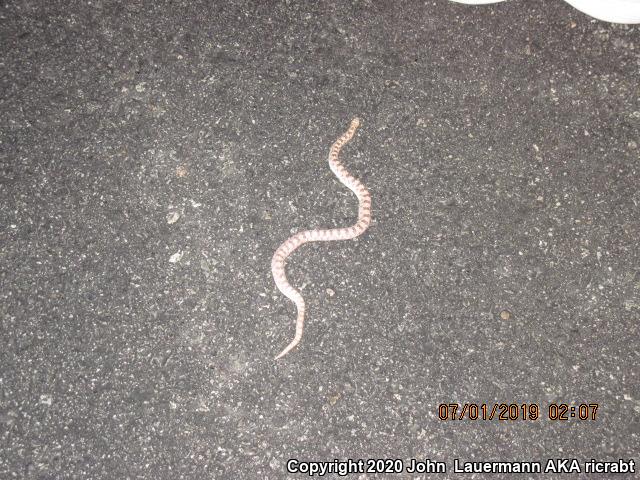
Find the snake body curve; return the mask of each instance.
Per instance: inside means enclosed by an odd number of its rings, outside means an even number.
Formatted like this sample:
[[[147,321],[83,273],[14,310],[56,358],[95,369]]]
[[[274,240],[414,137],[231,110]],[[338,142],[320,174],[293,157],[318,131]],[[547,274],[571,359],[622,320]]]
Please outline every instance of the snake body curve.
[[[371,201],[370,194],[362,183],[348,172],[338,158],[341,148],[351,140],[360,123],[359,118],[354,118],[346,132],[335,141],[330,150],[328,158],[330,168],[340,182],[350,189],[357,197],[359,202],[358,211],[358,221],[353,225],[349,227],[330,229],[318,229],[302,231],[295,234],[282,243],[273,255],[271,266],[274,280],[278,289],[296,305],[297,309],[296,329],[294,338],[275,359],[281,358],[291,351],[300,342],[303,333],[305,313],[305,303],[301,293],[290,284],[286,276],[285,263],[288,256],[303,244],[310,242],[344,240],[352,239],[362,234],[368,227],[371,221]]]

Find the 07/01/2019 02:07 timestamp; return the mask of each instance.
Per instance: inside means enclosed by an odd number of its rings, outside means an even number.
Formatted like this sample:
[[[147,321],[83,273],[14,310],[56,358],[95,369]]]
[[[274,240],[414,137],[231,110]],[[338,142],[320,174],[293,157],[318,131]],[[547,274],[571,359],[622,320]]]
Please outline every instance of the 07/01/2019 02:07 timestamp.
[[[579,420],[596,420],[599,404],[593,403],[584,403],[573,405],[562,403],[550,403],[547,409],[543,409],[536,403],[525,403],[521,404],[513,403],[500,403],[488,404],[466,403],[462,404],[456,403],[443,403],[438,406],[438,418],[443,421],[458,420],[491,420],[506,421],[529,420],[533,421],[545,418],[552,420],[566,421],[574,419]]]

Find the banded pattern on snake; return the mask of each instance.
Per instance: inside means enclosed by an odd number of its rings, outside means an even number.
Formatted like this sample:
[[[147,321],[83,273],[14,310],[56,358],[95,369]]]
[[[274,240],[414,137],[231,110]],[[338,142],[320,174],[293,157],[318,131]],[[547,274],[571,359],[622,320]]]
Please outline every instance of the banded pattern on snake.
[[[343,240],[352,239],[362,234],[369,226],[371,219],[371,199],[369,193],[362,183],[348,172],[339,160],[338,156],[342,147],[351,140],[360,123],[359,118],[354,118],[346,132],[335,141],[330,150],[328,159],[330,168],[340,182],[354,192],[359,201],[358,212],[358,221],[353,226],[333,229],[320,229],[301,231],[295,234],[280,245],[273,255],[271,266],[274,280],[278,289],[296,305],[297,309],[296,329],[294,338],[275,359],[281,358],[291,351],[300,342],[303,333],[305,313],[305,303],[301,293],[290,284],[285,274],[285,261],[290,254],[302,245],[309,242]]]

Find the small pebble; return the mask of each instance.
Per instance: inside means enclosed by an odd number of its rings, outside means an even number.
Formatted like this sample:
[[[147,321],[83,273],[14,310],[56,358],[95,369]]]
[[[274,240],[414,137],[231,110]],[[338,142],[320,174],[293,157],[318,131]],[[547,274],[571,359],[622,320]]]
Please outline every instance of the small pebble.
[[[170,212],[167,216],[167,223],[169,224],[173,224],[177,222],[181,216],[179,212],[175,211],[174,212]]]
[[[169,258],[169,262],[172,263],[176,263],[180,261],[183,255],[183,251],[179,251],[175,253]]]

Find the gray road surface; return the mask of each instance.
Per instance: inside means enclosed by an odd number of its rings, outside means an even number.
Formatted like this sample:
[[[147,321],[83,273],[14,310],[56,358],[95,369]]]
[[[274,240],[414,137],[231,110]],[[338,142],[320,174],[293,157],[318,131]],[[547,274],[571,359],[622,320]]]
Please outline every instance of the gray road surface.
[[[403,472],[392,474],[351,473],[346,479],[514,478],[514,474],[457,474],[453,461],[545,461],[550,458],[609,461],[640,459],[640,248],[640,28],[596,22],[559,0],[513,1],[475,8],[441,0],[320,2],[76,1],[0,1],[0,479],[259,479],[310,478],[287,472],[288,460],[403,459]],[[303,246],[289,261],[288,273],[308,301],[308,325],[301,346],[280,362],[271,360],[293,337],[294,306],[276,290],[270,274],[271,254],[296,229],[348,225],[356,218],[356,198],[335,180],[326,163],[328,147],[357,114],[363,126],[343,152],[344,162],[372,191],[374,223],[358,241]],[[440,421],[439,404],[482,405],[515,404],[517,420],[470,420]],[[562,405],[599,404],[595,419],[552,420]],[[447,473],[426,475],[406,472],[413,459],[445,462]],[[523,474],[516,478],[638,478],[637,474]]]

